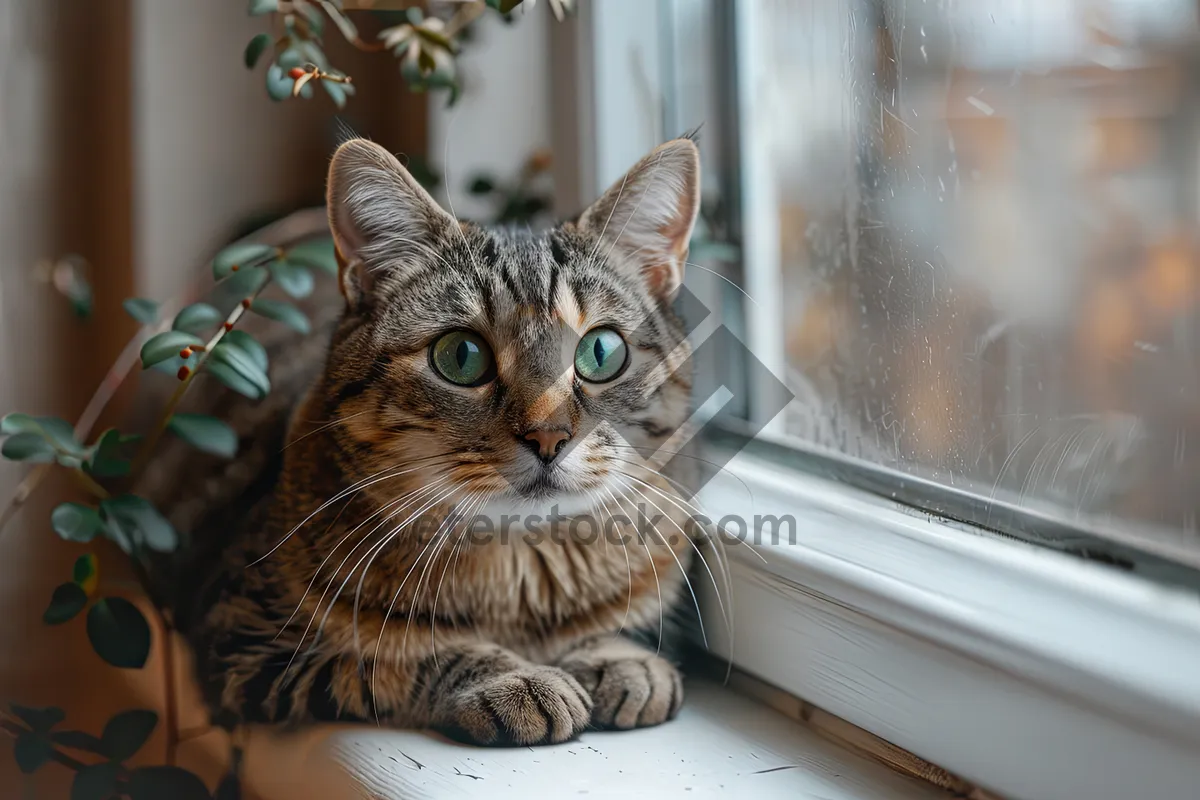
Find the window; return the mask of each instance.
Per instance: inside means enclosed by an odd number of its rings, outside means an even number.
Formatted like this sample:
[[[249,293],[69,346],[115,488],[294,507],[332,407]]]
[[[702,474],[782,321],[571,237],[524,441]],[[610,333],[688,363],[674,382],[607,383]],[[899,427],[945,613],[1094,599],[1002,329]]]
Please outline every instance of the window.
[[[655,4],[609,0],[592,5],[591,71],[598,185],[655,141],[703,123],[706,246],[693,248],[687,284],[723,325],[748,344],[752,358],[733,348],[711,373],[731,391],[729,431],[738,456],[727,464],[735,479],[701,495],[712,511],[764,519],[795,515],[797,535],[777,542],[760,527],[751,547],[732,547],[725,607],[701,578],[710,648],[751,674],[1003,796],[1041,798],[1191,796],[1200,777],[1200,680],[1199,530],[1200,340],[1200,8],[1190,0],[667,0]],[[775,378],[796,396],[777,414]],[[719,634],[725,610],[736,633]]]
[[[765,0],[716,5],[670,2],[674,82],[667,108],[676,128],[702,113],[717,121],[715,157],[740,154],[738,186],[741,214],[731,225],[745,246],[740,281],[750,294],[743,335],[796,396],[772,430],[804,451],[824,450],[860,466],[873,486],[902,493],[915,485],[930,490],[911,501],[978,524],[1021,533],[1031,528],[1099,536],[1195,566],[1200,564],[1200,202],[1200,23],[1192,0],[1054,0],[953,3],[912,0]],[[727,63],[713,48],[729,25]]]

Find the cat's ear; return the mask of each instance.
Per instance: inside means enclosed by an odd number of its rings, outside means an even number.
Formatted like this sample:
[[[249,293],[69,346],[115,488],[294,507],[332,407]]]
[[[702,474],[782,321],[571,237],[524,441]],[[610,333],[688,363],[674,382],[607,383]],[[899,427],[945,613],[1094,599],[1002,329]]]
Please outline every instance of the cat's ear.
[[[664,143],[639,162],[580,217],[577,223],[579,228],[598,237],[602,247],[617,263],[638,270],[653,296],[669,302],[682,283],[689,242],[700,205],[700,161],[698,149],[689,137]]]
[[[337,148],[330,165],[327,184],[327,210],[339,261],[339,281],[342,292],[352,307],[369,302],[375,284],[381,276],[432,257],[430,251],[439,232],[456,223],[419,184],[391,153],[367,139],[350,139]]]

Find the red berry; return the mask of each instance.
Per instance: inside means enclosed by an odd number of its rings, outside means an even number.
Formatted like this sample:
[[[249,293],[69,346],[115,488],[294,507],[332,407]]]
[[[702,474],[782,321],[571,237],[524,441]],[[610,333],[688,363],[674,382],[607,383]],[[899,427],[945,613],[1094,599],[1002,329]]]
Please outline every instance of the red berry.
[[[233,329],[233,324],[229,322],[225,322],[223,325],[226,332],[227,332]]]
[[[239,271],[240,267],[236,264],[231,266],[231,272],[235,272]]]
[[[252,302],[250,298],[246,298],[241,301],[243,308],[248,309],[251,307]]]
[[[182,381],[188,378],[191,372],[190,367],[186,366],[181,366],[177,374],[177,378]]]
[[[191,348],[184,347],[179,353],[180,357],[185,359],[189,358],[193,355]]]
[[[299,67],[293,67],[288,73],[289,77],[295,80],[300,78],[307,74],[303,68]]]

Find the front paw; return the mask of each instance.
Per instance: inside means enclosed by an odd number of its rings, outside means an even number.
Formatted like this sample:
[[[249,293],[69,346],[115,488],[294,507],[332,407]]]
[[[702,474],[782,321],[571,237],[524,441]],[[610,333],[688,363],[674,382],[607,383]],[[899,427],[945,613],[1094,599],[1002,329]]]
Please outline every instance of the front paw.
[[[578,735],[588,723],[592,709],[592,700],[575,679],[562,669],[543,666],[531,666],[489,676],[462,688],[450,701],[446,732],[454,738],[476,744],[495,745],[532,745],[564,742]]]
[[[593,699],[592,726],[603,729],[627,729],[657,725],[673,718],[678,712],[683,700],[682,678],[675,666],[660,656],[647,655],[643,657],[627,658],[597,662],[584,659],[567,661],[563,666],[577,678]]]

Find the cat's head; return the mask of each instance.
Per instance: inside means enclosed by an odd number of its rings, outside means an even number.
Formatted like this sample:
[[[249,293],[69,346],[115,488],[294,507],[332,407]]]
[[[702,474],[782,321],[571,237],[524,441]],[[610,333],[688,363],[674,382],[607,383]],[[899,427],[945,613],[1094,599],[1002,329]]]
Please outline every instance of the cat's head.
[[[459,221],[442,209],[391,154],[365,139],[345,142],[334,155],[328,179],[328,210],[341,265],[339,279],[347,313],[333,341],[323,387],[343,463],[353,479],[379,478],[368,491],[381,500],[418,492],[419,501],[468,503],[499,498],[581,506],[603,501],[645,477],[642,463],[685,423],[689,415],[691,371],[683,327],[670,306],[681,285],[689,240],[699,205],[699,156],[694,142],[686,138],[665,143],[641,161],[578,218],[544,233],[490,229]]]

